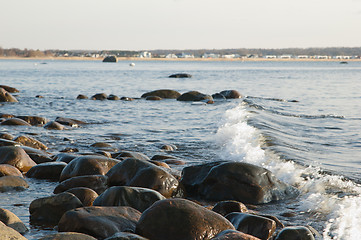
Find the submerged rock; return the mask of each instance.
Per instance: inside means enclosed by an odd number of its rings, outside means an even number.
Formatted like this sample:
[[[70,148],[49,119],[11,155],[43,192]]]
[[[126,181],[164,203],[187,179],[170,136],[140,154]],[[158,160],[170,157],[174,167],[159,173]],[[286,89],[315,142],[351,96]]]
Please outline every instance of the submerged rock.
[[[75,126],[87,124],[86,122],[80,120],[69,118],[62,117],[58,117],[54,120],[57,122],[63,125],[74,127]]]
[[[5,85],[0,85],[0,88],[2,88],[8,92],[11,93],[18,93],[21,92],[17,89],[16,88]]]
[[[27,122],[22,119],[18,118],[13,117],[15,118],[11,118],[7,119],[0,124],[2,125],[19,126],[32,126]]]
[[[44,125],[44,128],[48,130],[62,130],[66,129],[65,126],[55,121],[52,121],[48,122],[48,123]]]
[[[176,99],[179,101],[197,101],[210,100],[214,101],[213,100],[212,96],[201,93],[197,91],[191,91],[183,94]]]
[[[49,148],[46,145],[39,141],[33,138],[28,136],[21,135],[17,137],[12,140],[20,143],[25,146],[31,147],[37,149],[46,150]]]
[[[162,98],[158,96],[149,96],[145,98],[145,100],[152,101],[157,101],[162,100]]]
[[[0,177],[0,192],[17,191],[21,191],[25,190],[30,187],[29,186],[25,179],[23,177],[13,176],[2,176],[4,177]]]
[[[3,88],[0,87],[0,102],[18,102],[18,100],[7,91]]]
[[[240,98],[243,96],[236,90],[223,90],[225,91],[221,91],[220,94],[224,96],[227,99],[235,99]]]
[[[102,62],[111,62],[115,63],[119,61],[118,60],[116,56],[108,56],[104,58]]]
[[[168,99],[176,99],[181,95],[178,91],[166,89],[160,89],[162,90],[157,90],[145,93],[141,96],[141,98],[145,98],[151,96],[157,96],[161,98]]]
[[[91,97],[91,100],[106,100],[108,97],[108,95],[104,93],[98,93],[94,95]]]
[[[77,96],[77,99],[88,99],[88,97],[86,95],[80,94]]]
[[[177,74],[173,74],[168,77],[170,78],[191,78],[192,76],[191,74],[185,73],[175,73]]]
[[[30,125],[35,126],[42,126],[48,122],[49,122],[49,119],[43,117],[33,116],[16,116],[16,117],[21,119],[29,123]]]

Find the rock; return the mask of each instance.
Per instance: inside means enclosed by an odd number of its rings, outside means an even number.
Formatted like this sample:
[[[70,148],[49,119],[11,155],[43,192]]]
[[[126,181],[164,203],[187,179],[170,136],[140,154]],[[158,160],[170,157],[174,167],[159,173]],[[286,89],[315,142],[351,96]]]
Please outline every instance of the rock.
[[[52,121],[48,122],[48,123],[44,125],[44,128],[48,130],[64,130],[66,129],[65,126],[55,121]]]
[[[176,73],[178,74],[173,74],[168,77],[170,78],[190,78],[193,76],[191,74],[183,73]]]
[[[226,100],[226,97],[223,95],[219,93],[215,93],[217,94],[212,94],[212,98],[215,100]]]
[[[170,167],[167,163],[160,161],[156,161],[151,160],[147,161],[157,166],[162,167],[168,169],[170,169]]]
[[[0,147],[7,146],[20,146],[21,144],[17,142],[10,140],[4,139],[0,139]]]
[[[122,159],[120,160],[127,158],[134,158],[140,160],[150,160],[149,157],[142,153],[137,152],[123,151],[122,152],[116,153],[116,154],[115,158],[118,159]]]
[[[155,155],[150,159],[153,160],[158,160],[173,159],[177,159],[175,157],[166,155]]]
[[[124,232],[119,232],[110,237],[105,239],[106,240],[149,240],[145,238],[136,234]]]
[[[15,137],[13,135],[6,133],[0,133],[0,138],[6,140],[11,140]]]
[[[108,97],[108,95],[104,93],[98,93],[94,95],[90,98],[93,100],[106,100]]]
[[[109,178],[108,179],[108,186],[129,186],[150,188],[159,192],[165,197],[169,197],[173,196],[177,193],[178,183],[177,179],[167,172],[151,163],[141,160],[130,158],[117,164],[106,174]]]
[[[63,162],[49,162],[45,163],[42,163],[37,165],[33,167],[26,173],[26,177],[30,178],[41,179],[45,179],[50,180],[59,181],[60,176],[62,171],[66,166],[67,164]]]
[[[171,239],[173,240],[202,239],[206,240],[211,239],[216,235],[224,230],[230,229],[234,229],[233,225],[226,219],[222,216],[186,199],[167,199],[158,201],[155,203],[144,212],[138,222],[135,233],[147,238],[160,240]]]
[[[199,197],[203,199],[216,201],[231,200],[240,201],[244,203],[255,204],[261,204],[279,200],[291,198],[297,196],[298,192],[296,189],[291,186],[284,183],[278,179],[267,169],[250,164],[241,162],[214,162],[183,168],[181,183],[184,187],[186,191],[190,196]]]
[[[213,100],[213,98],[209,95],[204,94],[197,91],[191,91],[183,94],[179,97],[176,99],[179,101],[196,101],[209,100]]]
[[[0,209],[0,221],[4,223],[6,226],[10,227],[15,230],[21,234],[27,233],[28,229],[25,225],[15,214],[8,210],[1,208]]]
[[[107,183],[108,178],[107,176],[99,175],[92,175],[88,176],[85,176],[73,177],[62,182],[54,189],[54,193],[56,194],[62,192],[63,192],[72,188],[79,187],[86,187],[91,189],[100,194],[106,190],[108,188]]]
[[[89,146],[92,148],[94,148],[98,150],[109,151],[117,151],[117,149],[113,147],[112,146],[111,144],[103,142],[96,142],[98,143],[94,143]]]
[[[79,152],[79,150],[80,149],[71,147],[67,147],[63,149],[58,152],[66,153],[70,153]]]
[[[160,193],[154,190],[150,189],[136,187],[120,186],[115,186],[108,189],[103,193],[94,201],[93,206],[128,206],[138,210],[138,211],[142,212],[152,205],[155,201],[166,199]]]
[[[230,213],[235,212],[247,213],[248,211],[247,207],[242,203],[240,202],[234,201],[228,200],[230,201],[223,201],[219,202],[213,207],[212,211],[214,211],[222,215],[223,216],[225,216]]]
[[[0,88],[0,102],[18,102],[18,100],[7,91],[3,88]]]
[[[23,177],[13,176],[2,176],[4,177],[0,177],[0,192],[17,191],[22,191],[29,187],[29,186],[26,181]]]
[[[101,156],[89,155],[87,156],[81,156],[74,159],[64,168],[61,174],[59,181],[63,181],[72,177],[87,175],[104,175],[115,165],[120,162],[119,160],[108,158]]]
[[[1,125],[19,126],[31,126],[30,124],[23,120],[19,118],[11,118],[9,119],[8,119],[2,122]]]
[[[215,238],[212,238],[212,240],[260,240],[260,239],[251,235],[245,234],[245,233],[234,230],[226,230],[222,232],[218,234],[217,234]]]
[[[80,208],[66,212],[61,219],[58,225],[59,232],[79,232],[87,234],[99,239],[102,239],[113,236],[115,233],[124,231],[129,232],[134,232],[137,223],[140,217],[141,213],[138,211],[130,207],[97,207],[94,206],[90,207],[86,207]]]
[[[37,149],[30,147],[24,146],[20,146],[29,156],[34,162],[38,164],[48,162],[52,162],[53,160],[51,156],[46,152],[39,149]]]
[[[64,232],[66,233],[61,233],[51,234],[43,237],[38,240],[97,240],[97,239],[91,236],[82,233],[68,232]]]
[[[48,148],[46,145],[41,142],[31,137],[26,136],[22,135],[21,135],[12,140],[18,142],[25,146],[31,147],[36,149],[47,150]]]
[[[134,99],[135,98],[125,97],[121,97],[120,100],[127,101],[133,101]]]
[[[307,227],[301,226],[294,226],[290,227],[287,227],[281,230],[275,239],[276,240],[313,240],[315,239],[312,233]]]
[[[85,95],[79,94],[76,99],[87,99],[89,98]]]
[[[11,93],[17,93],[21,92],[17,89],[6,85],[0,85],[0,88],[2,88],[8,92]]]
[[[21,147],[15,146],[2,146],[4,147],[0,147],[0,164],[8,164],[13,166],[23,172],[26,172],[31,168],[36,165],[36,164]]]
[[[78,126],[79,125],[83,125],[88,123],[85,122],[80,120],[69,118],[62,117],[58,117],[54,120],[57,122],[63,125],[74,127]]]
[[[149,96],[144,99],[146,100],[153,101],[157,101],[162,100],[162,98],[157,96]]]
[[[118,62],[118,60],[116,56],[108,56],[104,58],[103,61],[104,62]]]
[[[181,95],[178,91],[166,89],[160,89],[162,90],[157,90],[145,93],[140,97],[142,98],[146,98],[150,96],[157,96],[161,98],[170,99],[176,99]]]
[[[92,206],[94,201],[99,195],[93,190],[89,188],[83,187],[75,187],[65,191],[74,194],[83,204],[83,206]]]
[[[5,224],[0,221],[0,239],[5,240],[28,240],[24,237],[18,232],[11,228],[6,226]]]
[[[16,116],[16,117],[21,119],[25,121],[31,125],[34,126],[42,126],[49,122],[49,119],[43,117],[33,116]]]
[[[226,99],[233,99],[240,98],[243,96],[236,90],[223,90],[225,91],[221,91],[220,94],[223,94],[221,95],[225,96]]]
[[[117,96],[112,94],[110,94],[107,99],[110,100],[119,100],[121,99]]]
[[[51,225],[56,225],[65,212],[73,209],[78,208],[83,206],[80,200],[74,195],[70,193],[61,193],[49,197],[41,198],[32,201],[29,207],[30,217],[31,222],[36,222],[45,223]]]
[[[271,220],[271,219],[255,215],[244,213],[235,212],[227,215],[226,216],[226,217],[234,226],[237,230],[242,232],[259,238],[263,240],[267,240],[271,238],[276,229],[276,225],[275,221]]]
[[[44,98],[44,96],[40,95],[36,95],[35,98]]]
[[[0,177],[7,176],[12,176],[23,177],[22,173],[15,167],[7,164],[0,164]]]
[[[175,145],[169,144],[165,144],[167,145],[163,145],[159,148],[165,151],[173,151],[177,150],[177,147]]]
[[[81,156],[81,155],[69,153],[62,153],[55,155],[53,158],[54,161],[59,161],[63,162],[68,163],[74,159],[80,156]]]

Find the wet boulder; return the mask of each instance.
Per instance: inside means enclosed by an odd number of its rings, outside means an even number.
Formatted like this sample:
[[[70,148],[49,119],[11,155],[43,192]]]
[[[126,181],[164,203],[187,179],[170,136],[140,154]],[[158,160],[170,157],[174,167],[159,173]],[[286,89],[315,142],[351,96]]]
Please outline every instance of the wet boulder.
[[[12,140],[20,143],[25,146],[31,147],[37,149],[43,150],[47,150],[49,148],[46,145],[39,141],[33,138],[28,136],[21,135],[17,137]]]
[[[74,159],[64,168],[61,174],[60,178],[60,182],[70,178],[73,177],[87,175],[104,175],[115,165],[121,161],[118,160],[109,158],[101,156],[89,155],[87,156],[81,156]]]
[[[8,164],[0,164],[0,177],[7,176],[12,176],[23,177],[22,173],[15,167]]]
[[[103,175],[87,175],[89,176],[85,176],[73,177],[64,181],[57,185],[57,186],[54,190],[55,195],[56,194],[62,192],[63,192],[72,188],[79,187],[85,187],[89,188],[93,190],[99,194],[103,193],[108,187],[107,183],[108,177]]]
[[[223,90],[225,91],[221,91],[220,94],[224,96],[227,99],[235,99],[240,98],[243,96],[236,90]]]
[[[1,123],[1,125],[18,126],[32,126],[29,123],[19,118],[11,118],[7,119]]]
[[[17,89],[13,87],[5,85],[0,85],[0,88],[2,88],[8,92],[11,93],[18,93],[21,92]]]
[[[49,119],[43,117],[35,116],[16,116],[16,117],[21,119],[25,121],[31,125],[34,126],[42,126],[49,122]]]
[[[74,127],[75,125],[75,127],[79,125],[83,125],[87,123],[85,122],[80,120],[69,118],[62,117],[58,117],[54,120],[57,122],[63,125]]]
[[[53,160],[55,161],[59,161],[63,162],[68,163],[74,159],[80,156],[81,156],[81,155],[70,153],[60,153],[58,154],[53,156]]]
[[[12,140],[14,137],[14,136],[8,133],[0,133],[0,139],[8,140]]]
[[[165,200],[161,200],[156,202],[143,213],[137,224],[136,233],[144,237],[151,239],[165,240],[168,239],[179,240],[207,239],[211,239],[219,233],[228,229],[234,229],[233,225],[226,219],[222,216],[195,203],[185,199],[167,199]]]
[[[214,93],[216,94],[212,94],[212,98],[215,100],[226,100],[226,97],[223,95],[219,93]]]
[[[7,146],[20,146],[21,144],[17,142],[10,140],[4,139],[0,139],[0,147]]]
[[[298,195],[298,190],[279,180],[267,169],[247,163],[241,162],[214,162],[183,168],[181,183],[189,195],[203,199],[217,201],[230,200],[234,200],[250,204],[261,204],[284,199],[292,198]]]
[[[161,168],[147,161],[130,158],[125,160],[124,160],[116,165],[106,174],[109,178],[108,179],[108,186],[129,186],[149,188],[160,192],[163,196],[168,197],[175,195],[178,187],[178,183],[177,179],[167,172]]]
[[[312,233],[307,227],[301,226],[292,226],[288,227],[287,227],[281,230],[276,237],[275,240],[313,240],[315,239]]]
[[[3,88],[0,88],[0,102],[18,102],[18,100],[7,91]]]
[[[32,160],[38,164],[48,162],[52,162],[53,160],[51,156],[46,152],[42,150],[33,148],[31,147],[25,146],[21,146],[21,147],[29,156]]]
[[[106,100],[108,97],[108,95],[104,93],[98,93],[94,95],[91,97],[91,100]]]
[[[142,212],[149,207],[156,201],[165,199],[165,197],[158,192],[154,190],[150,189],[137,187],[119,186],[114,186],[109,188],[96,199],[93,204],[95,206],[129,206]]]
[[[125,232],[118,232],[112,236],[105,239],[106,240],[148,240],[148,239],[133,233]]]
[[[166,145],[162,145],[160,148],[161,150],[166,151],[174,151],[178,149],[177,146],[176,146],[172,144],[164,144]]]
[[[120,206],[122,207],[97,207],[94,206],[90,207],[85,207],[71,210],[65,213],[61,219],[58,225],[58,232],[78,232],[87,234],[99,239],[102,239],[113,236],[116,232],[134,232],[137,223],[140,217],[141,213],[138,211],[130,207]]]
[[[2,176],[4,177],[0,177],[0,192],[17,191],[21,191],[25,190],[30,187],[29,186],[25,179],[23,177],[13,176]]]
[[[31,178],[40,179],[44,179],[56,181],[60,181],[59,180],[62,170],[66,167],[67,164],[63,162],[49,162],[45,163],[42,163],[37,165],[33,167],[26,173],[26,177]]]
[[[17,146],[2,146],[4,147],[0,147],[0,164],[8,164],[13,166],[23,172],[26,172],[31,168],[36,165],[36,164],[22,148]]]
[[[55,121],[52,121],[48,122],[48,123],[44,125],[44,128],[48,130],[64,130],[66,129],[65,126]]]
[[[113,94],[110,94],[107,99],[110,100],[119,100],[121,99],[117,96]]]
[[[79,199],[74,195],[70,193],[61,193],[48,197],[36,199],[32,201],[29,207],[30,217],[31,222],[35,222],[44,223],[51,225],[56,225],[59,221],[63,214],[68,211],[77,208],[84,206]]]
[[[104,58],[102,62],[110,62],[114,63],[118,62],[118,61],[117,57],[112,55],[113,56],[108,56]]]
[[[123,152],[116,153],[115,156],[116,159],[120,159],[122,160],[128,158],[132,158],[140,160],[150,160],[150,158],[144,154],[139,152],[125,151],[121,151]]]
[[[168,77],[170,78],[191,78],[192,76],[191,74],[185,73],[175,73],[177,74],[173,74]]]
[[[9,240],[27,240],[27,238],[23,237],[20,233],[10,227],[6,226],[3,222],[0,221],[0,239]]]
[[[145,100],[150,101],[157,101],[162,100],[162,98],[158,96],[149,96],[145,98]]]
[[[263,217],[251,214],[234,212],[236,213],[231,213],[227,215],[226,216],[226,217],[234,226],[237,230],[242,232],[259,238],[263,240],[267,240],[271,238],[271,237],[274,233],[276,229],[276,222],[268,218]]]
[[[184,93],[176,99],[179,101],[197,101],[210,100],[214,101],[213,100],[212,96],[201,93],[197,91],[192,91]]]
[[[150,96],[157,96],[161,98],[168,99],[176,99],[181,95],[178,91],[166,89],[160,89],[162,90],[157,90],[145,93],[140,97],[142,98],[146,98]]]
[[[233,230],[226,230],[222,232],[218,234],[217,234],[215,238],[212,238],[212,240],[260,240],[260,239],[251,235],[247,234],[244,233],[239,231]]]
[[[75,187],[77,188],[72,188],[68,190],[64,191],[74,194],[83,204],[83,206],[92,206],[94,201],[99,195],[93,190],[89,188],[83,187]]]
[[[86,95],[80,94],[77,96],[77,99],[80,99],[78,100],[83,99],[88,99],[88,97]]]
[[[223,201],[219,202],[213,206],[212,211],[214,211],[222,215],[223,216],[225,216],[230,213],[235,212],[247,213],[248,211],[247,207],[242,203],[237,201],[233,201],[229,200],[230,201]]]
[[[97,239],[93,237],[86,234],[73,232],[65,232],[63,233],[58,233],[47,235],[43,237],[42,237],[38,240],[97,240]]]
[[[10,227],[18,232],[22,234],[26,233],[28,230],[28,229],[25,225],[15,214],[10,211],[6,209],[0,208],[0,221],[4,223],[6,226]]]

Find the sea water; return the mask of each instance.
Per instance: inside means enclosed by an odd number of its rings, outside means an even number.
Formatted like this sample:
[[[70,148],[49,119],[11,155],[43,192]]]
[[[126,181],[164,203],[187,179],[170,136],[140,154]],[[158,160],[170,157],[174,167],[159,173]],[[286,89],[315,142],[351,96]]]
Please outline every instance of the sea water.
[[[120,150],[140,151],[150,157],[156,154],[165,154],[158,148],[163,144],[175,144],[178,148],[172,155],[186,161],[187,165],[220,160],[249,162],[269,169],[280,179],[298,188],[301,194],[295,199],[258,206],[260,212],[277,216],[285,225],[300,225],[313,227],[319,234],[318,239],[356,239],[360,236],[361,214],[361,129],[361,93],[361,62],[350,62],[346,65],[335,62],[256,62],[226,61],[222,62],[184,61],[137,61],[134,67],[127,60],[116,63],[103,63],[99,61],[17,60],[0,60],[0,83],[18,88],[21,92],[16,95],[20,103],[2,103],[0,113],[41,116],[53,120],[57,117],[67,117],[86,121],[90,124],[64,131],[50,131],[40,127],[25,127],[1,126],[1,132],[7,132],[14,135],[29,134],[48,145],[49,151],[54,154],[67,147],[76,147],[82,152],[91,152],[91,143],[106,142]],[[194,90],[209,94],[229,89],[236,89],[244,96],[240,99],[217,101],[213,104],[201,105],[173,100],[149,101],[138,99],[131,101],[110,101],[76,100],[78,93],[90,96],[99,93],[113,94],[120,96],[139,98],[143,93],[159,89],[173,89],[182,93]],[[27,179],[30,185],[29,189],[23,192],[0,193],[0,207],[8,209],[17,215],[31,229],[25,236],[31,240],[55,231],[31,224],[29,220],[28,206],[34,199],[51,195],[56,183],[39,180]],[[181,72],[192,74],[192,78],[179,79],[167,78],[172,74]],[[180,172],[183,168],[179,166],[173,170]],[[38,94],[44,98],[35,98]]]

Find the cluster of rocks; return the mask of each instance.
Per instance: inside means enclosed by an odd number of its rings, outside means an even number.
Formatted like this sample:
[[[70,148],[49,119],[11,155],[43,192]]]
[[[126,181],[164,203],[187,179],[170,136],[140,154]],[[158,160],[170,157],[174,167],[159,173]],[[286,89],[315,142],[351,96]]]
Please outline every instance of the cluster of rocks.
[[[171,156],[172,151],[177,151],[176,146],[170,145],[160,146],[167,154],[149,157],[140,152],[120,151],[107,143],[99,142],[88,146],[94,153],[48,153],[46,145],[35,139],[28,136],[13,136],[4,132],[0,137],[0,192],[15,191],[25,191],[29,186],[26,178],[42,179],[59,183],[48,197],[35,199],[29,206],[30,224],[43,225],[56,228],[59,233],[43,236],[42,240],[69,239],[183,239],[210,239],[219,240],[232,239],[265,240],[270,239],[285,240],[300,239],[304,240],[313,239],[315,233],[311,228],[303,226],[285,226],[274,216],[265,215],[254,210],[253,205],[294,198],[298,195],[297,189],[277,179],[269,170],[248,163],[224,161],[217,161],[184,167],[181,172],[173,171],[176,166],[184,165],[186,161]],[[22,236],[27,230],[26,226],[12,213],[5,209],[0,208],[0,239],[27,239]],[[16,118],[34,126],[45,125],[49,122],[41,119],[17,116]],[[67,118],[57,118],[56,122],[63,125],[73,126],[84,122]],[[168,97],[169,91],[160,90],[147,94]]]

